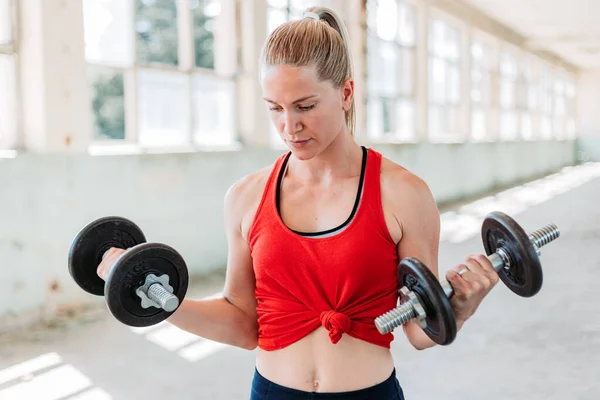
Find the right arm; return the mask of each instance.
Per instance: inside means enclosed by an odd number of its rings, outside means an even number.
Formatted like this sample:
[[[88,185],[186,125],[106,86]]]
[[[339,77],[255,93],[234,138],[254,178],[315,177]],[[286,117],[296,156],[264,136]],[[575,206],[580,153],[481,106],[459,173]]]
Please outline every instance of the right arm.
[[[223,295],[217,298],[203,299],[184,299],[177,310],[166,321],[181,329],[210,340],[245,349],[252,350],[257,347],[258,326],[257,322],[254,271],[249,246],[242,233],[242,226],[247,227],[249,219],[248,212],[255,202],[254,195],[258,190],[260,179],[251,176],[236,183],[230,187],[225,196],[224,207],[225,226],[228,246],[227,265]],[[105,280],[116,261],[126,250],[111,248],[106,254],[97,270],[98,276]]]
[[[248,196],[248,180],[242,180],[231,187],[226,194],[224,207],[225,215],[225,224],[228,247],[227,267],[223,295],[217,298],[200,300],[184,299],[179,308],[168,318],[168,322],[184,330],[210,340],[249,350],[253,350],[257,345],[258,327],[256,309],[256,300],[254,295],[255,279],[249,246],[242,233],[242,224],[253,196]]]

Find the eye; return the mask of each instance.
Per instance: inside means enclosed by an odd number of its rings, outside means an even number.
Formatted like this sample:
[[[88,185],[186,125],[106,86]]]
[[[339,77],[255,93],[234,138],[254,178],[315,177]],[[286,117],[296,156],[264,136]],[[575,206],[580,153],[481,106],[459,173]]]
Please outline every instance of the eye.
[[[314,108],[315,107],[314,103],[313,105],[307,106],[299,106],[299,109],[302,111],[308,111]]]
[[[282,109],[279,107],[270,107],[269,109],[272,111],[278,111]]]

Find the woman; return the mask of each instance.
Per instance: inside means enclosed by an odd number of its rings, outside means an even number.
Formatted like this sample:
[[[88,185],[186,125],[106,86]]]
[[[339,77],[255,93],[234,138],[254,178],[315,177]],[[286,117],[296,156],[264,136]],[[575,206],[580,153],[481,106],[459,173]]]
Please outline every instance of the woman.
[[[265,43],[261,59],[261,79],[264,97],[273,122],[289,150],[268,167],[244,178],[232,185],[225,198],[225,220],[228,243],[227,274],[222,298],[203,300],[185,300],[169,320],[174,325],[208,339],[250,350],[258,348],[251,399],[320,399],[403,399],[403,393],[396,376],[390,348],[393,334],[380,335],[375,328],[374,319],[396,306],[398,289],[396,274],[399,260],[406,256],[418,257],[438,275],[439,212],[429,188],[420,178],[371,149],[359,146],[354,139],[354,84],[347,32],[341,19],[330,8],[312,7],[301,20],[286,23],[274,30]],[[478,254],[449,271],[446,277],[456,290],[452,301],[459,327],[474,313],[482,299],[499,280],[487,258]],[[435,345],[415,323],[402,327],[410,343],[417,349],[426,349]],[[122,251],[113,249],[97,270],[104,278]],[[469,271],[460,277],[457,271],[464,269]]]

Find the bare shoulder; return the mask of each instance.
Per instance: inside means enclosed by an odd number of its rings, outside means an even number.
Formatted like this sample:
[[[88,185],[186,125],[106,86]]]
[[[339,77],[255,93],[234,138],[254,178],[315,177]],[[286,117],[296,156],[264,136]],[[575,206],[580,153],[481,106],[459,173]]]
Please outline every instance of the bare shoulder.
[[[240,178],[229,187],[225,196],[225,216],[228,226],[232,228],[241,230],[242,235],[245,239],[249,228],[263,195],[266,184],[274,165],[274,163],[269,166]]]
[[[414,234],[421,238],[431,232],[435,235],[438,230],[439,213],[436,201],[427,183],[421,177],[389,159],[383,157],[381,167],[381,186],[382,204],[387,226],[394,242],[400,245],[400,242],[407,243]],[[419,233],[422,229],[427,231]]]
[[[431,201],[433,198],[431,191],[427,183],[419,176],[393,161],[382,156],[381,173],[381,183],[382,193],[385,199],[391,201],[396,204],[418,203],[424,201]]]

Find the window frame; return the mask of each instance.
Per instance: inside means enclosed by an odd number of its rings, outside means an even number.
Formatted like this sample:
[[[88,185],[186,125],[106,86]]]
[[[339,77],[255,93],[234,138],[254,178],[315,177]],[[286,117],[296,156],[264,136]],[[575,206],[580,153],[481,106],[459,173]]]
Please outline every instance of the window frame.
[[[428,94],[426,107],[428,129],[426,136],[427,140],[431,143],[463,143],[468,136],[467,131],[469,130],[466,125],[471,126],[464,119],[464,107],[467,102],[470,102],[470,89],[468,95],[465,92],[465,72],[464,63],[465,37],[469,37],[472,26],[468,21],[459,18],[438,8],[432,6],[428,8],[427,23],[427,48],[423,50],[426,52],[428,69],[426,89]],[[432,102],[431,94],[432,76],[431,68],[432,62],[432,56],[438,57],[432,53],[431,40],[432,35],[431,30],[432,24],[434,20],[439,20],[451,28],[456,30],[459,41],[458,46],[458,58],[455,62],[459,72],[459,100],[451,107],[454,109],[457,127],[456,132],[449,132],[447,129],[444,133],[432,132],[431,115],[432,108],[447,108],[449,103],[439,104]],[[468,79],[470,83],[470,67],[468,73]],[[467,118],[471,119],[471,112]],[[444,62],[449,62],[444,58]]]
[[[7,4],[9,8],[9,19],[11,26],[11,37],[9,42],[5,43],[0,43],[0,55],[9,57],[12,61],[14,68],[14,79],[13,94],[9,96],[13,99],[13,103],[10,109],[13,120],[13,131],[9,133],[9,137],[5,145],[0,145],[0,158],[6,156],[10,157],[14,156],[15,151],[22,146],[22,127],[21,92],[20,79],[19,34],[20,27],[19,20],[19,2],[16,0],[7,0]]]
[[[414,16],[414,42],[410,45],[402,42],[398,36],[398,28],[394,40],[383,39],[368,24],[369,19],[368,14],[369,5],[367,0],[365,5],[366,9],[366,15],[364,28],[365,44],[365,55],[366,59],[365,66],[366,71],[365,90],[365,106],[366,138],[372,143],[415,143],[419,141],[418,122],[419,115],[418,110],[418,56],[420,17],[423,8],[417,0],[394,0],[398,9],[398,18],[400,14],[400,7],[405,6],[411,8]],[[399,69],[396,77],[398,84],[394,95],[374,92],[370,89],[369,64],[370,43],[391,45],[398,60]],[[394,104],[393,113],[397,115],[399,103],[406,102],[412,104],[412,131],[407,133],[397,130],[400,124],[395,120],[393,124],[395,128],[388,132],[383,130],[376,137],[370,130],[369,119],[371,115],[371,106],[372,102],[382,103],[389,100]],[[405,52],[410,52],[410,77],[403,77],[405,64],[401,61]],[[402,82],[406,79],[412,82],[411,93],[404,93],[402,89]]]
[[[197,141],[195,133],[194,96],[194,77],[199,76],[208,76],[212,78],[234,84],[231,101],[232,113],[233,118],[237,118],[238,113],[236,80],[239,75],[240,55],[239,48],[240,44],[238,27],[228,38],[233,41],[234,50],[230,50],[227,46],[214,46],[215,59],[220,50],[222,56],[226,51],[231,51],[231,65],[226,66],[222,69],[214,68],[196,67],[193,19],[193,10],[187,6],[187,0],[175,0],[177,9],[177,30],[178,64],[172,65],[155,62],[141,62],[138,56],[139,46],[135,27],[137,19],[137,0],[128,0],[132,19],[129,39],[132,44],[132,62],[128,65],[117,65],[85,60],[88,67],[110,69],[117,73],[123,74],[125,118],[124,139],[103,139],[93,138],[90,146],[91,150],[101,152],[104,148],[121,147],[131,147],[141,151],[167,151],[180,149],[195,151],[205,149],[213,150],[218,149],[228,150],[239,148],[241,139],[238,124],[234,124],[231,143],[227,145],[218,145],[214,146]],[[184,76],[187,82],[185,96],[188,100],[187,120],[184,124],[187,128],[185,142],[171,145],[155,144],[145,144],[140,141],[140,112],[139,107],[140,77],[142,71],[173,72]],[[219,0],[222,4],[222,13],[230,11],[234,15],[227,15],[223,18],[236,20],[238,9],[236,0]],[[223,7],[223,1],[231,3],[229,7]]]

